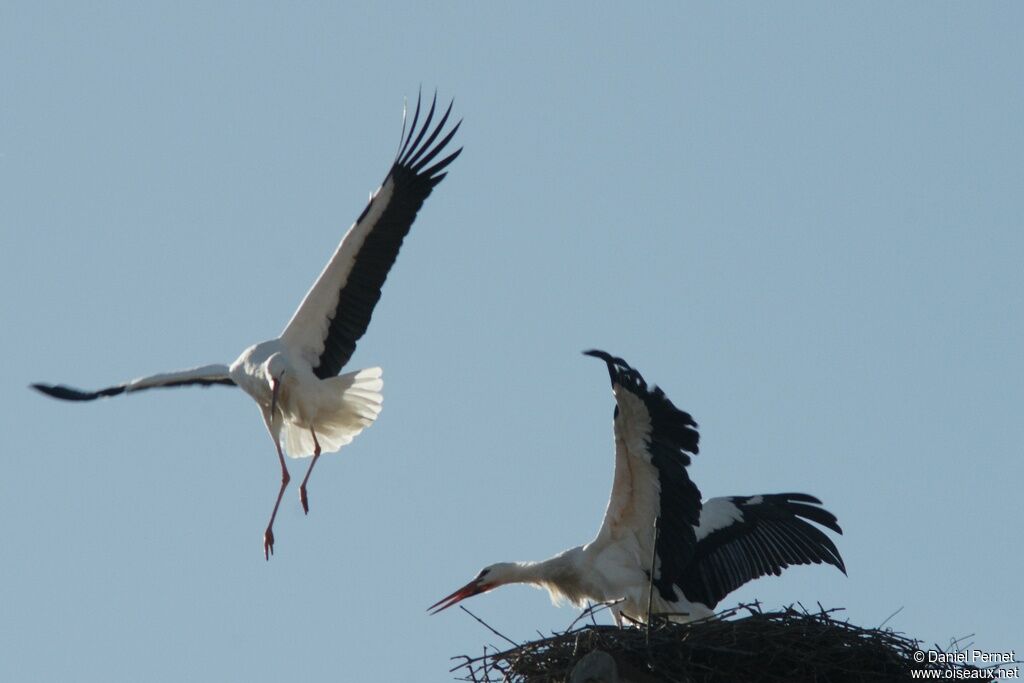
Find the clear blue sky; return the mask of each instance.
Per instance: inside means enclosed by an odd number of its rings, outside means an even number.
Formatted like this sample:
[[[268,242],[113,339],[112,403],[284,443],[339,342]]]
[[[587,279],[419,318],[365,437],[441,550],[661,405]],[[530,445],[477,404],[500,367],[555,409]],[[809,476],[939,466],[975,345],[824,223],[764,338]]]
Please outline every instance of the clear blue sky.
[[[457,609],[429,618],[424,609],[493,561],[542,558],[591,539],[601,520],[612,476],[611,398],[604,367],[578,353],[594,346],[624,356],[701,422],[703,447],[690,472],[706,496],[803,490],[818,496],[840,517],[848,578],[828,567],[799,568],[750,584],[726,600],[845,607],[853,622],[874,626],[902,607],[889,625],[932,644],[967,635],[983,650],[1024,650],[1020,577],[1024,424],[1024,48],[1024,7],[1015,3],[746,3],[544,6],[477,4],[274,5],[250,3],[45,4],[23,2],[0,8],[0,280],[2,309],[0,418],[7,436],[0,488],[0,678],[7,680],[448,680],[449,656],[478,652],[496,638]],[[400,137],[402,103],[421,86],[455,99],[465,151],[419,216],[352,365],[385,367],[385,410],[377,423],[344,451],[321,461],[310,486],[311,514],[304,519],[293,487],[277,520],[277,556],[264,563],[260,539],[279,479],[276,458],[252,401],[230,389],[163,391],[82,405],[56,403],[25,388],[34,380],[95,387],[145,374],[231,360],[248,344],[276,335],[385,172]],[[575,615],[529,587],[511,587],[470,601],[469,608],[514,639],[565,627]]]

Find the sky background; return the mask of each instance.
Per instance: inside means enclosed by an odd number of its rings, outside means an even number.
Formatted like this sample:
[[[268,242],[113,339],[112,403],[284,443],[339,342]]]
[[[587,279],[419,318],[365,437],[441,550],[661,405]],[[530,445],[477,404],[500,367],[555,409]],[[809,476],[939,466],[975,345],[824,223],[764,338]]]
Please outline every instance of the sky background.
[[[5,3],[0,6],[0,353],[0,414],[6,437],[0,491],[0,679],[25,681],[338,680],[449,680],[450,659],[499,640],[459,609],[428,617],[424,609],[494,561],[540,559],[591,539],[600,525],[612,476],[611,396],[604,366],[579,352],[594,346],[624,357],[700,422],[703,448],[689,471],[706,496],[798,491],[815,494],[839,517],[849,578],[829,567],[801,567],[749,584],[724,601],[837,606],[857,625],[887,624],[930,645],[961,637],[985,651],[1024,650],[1021,610],[1024,365],[1024,6],[1017,3],[652,3],[623,10],[612,4],[380,3],[358,9],[343,3]],[[321,459],[310,485],[311,513],[304,518],[292,485],[277,520],[277,556],[264,562],[261,538],[280,478],[276,458],[253,401],[235,389],[167,390],[85,404],[58,403],[25,388],[36,380],[94,388],[152,373],[233,360],[247,345],[276,336],[388,167],[401,133],[402,106],[420,87],[454,100],[464,152],[419,215],[350,367],[384,366],[385,408],[378,422],[343,451]],[[472,599],[466,606],[516,641],[567,627],[576,613],[518,585]]]

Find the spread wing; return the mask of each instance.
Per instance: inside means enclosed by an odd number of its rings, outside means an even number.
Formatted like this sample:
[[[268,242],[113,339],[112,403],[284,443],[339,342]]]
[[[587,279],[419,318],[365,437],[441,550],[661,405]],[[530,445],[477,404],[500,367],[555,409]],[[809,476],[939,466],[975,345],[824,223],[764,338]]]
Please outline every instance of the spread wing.
[[[290,350],[310,363],[316,375],[323,379],[337,375],[353,354],[358,341],[366,331],[375,306],[381,295],[381,289],[418,212],[433,189],[447,175],[443,171],[461,152],[461,148],[435,162],[461,125],[461,121],[439,140],[451,112],[451,103],[438,123],[432,127],[437,95],[419,128],[420,104],[418,99],[412,123],[389,173],[353,226],[349,230],[319,277],[307,294],[281,335],[281,339]]]
[[[214,364],[177,372],[165,373],[139,378],[120,384],[93,391],[80,390],[63,385],[31,384],[32,388],[54,398],[72,401],[86,401],[153,388],[164,388],[196,385],[201,386],[222,385],[235,386],[234,381],[230,379],[227,366]]]
[[[729,593],[751,580],[769,574],[779,575],[789,565],[827,563],[846,573],[844,563],[833,541],[812,522],[842,534],[835,515],[821,507],[821,501],[811,495],[797,493],[712,498],[704,503],[699,526],[696,531],[697,543],[692,561],[680,578],[679,584],[688,600],[700,602],[712,608]]]
[[[616,457],[613,487],[602,526],[594,543],[611,542],[629,534],[635,537],[640,549],[643,567],[651,562],[655,523],[657,523],[656,566],[653,582],[664,599],[674,602],[677,598],[674,588],[692,557],[697,543],[696,532],[701,512],[700,492],[687,473],[690,457],[699,451],[697,425],[689,414],[677,408],[658,387],[649,388],[641,375],[624,361],[601,351],[588,351],[584,353],[604,360],[608,368],[616,403],[614,418]]]

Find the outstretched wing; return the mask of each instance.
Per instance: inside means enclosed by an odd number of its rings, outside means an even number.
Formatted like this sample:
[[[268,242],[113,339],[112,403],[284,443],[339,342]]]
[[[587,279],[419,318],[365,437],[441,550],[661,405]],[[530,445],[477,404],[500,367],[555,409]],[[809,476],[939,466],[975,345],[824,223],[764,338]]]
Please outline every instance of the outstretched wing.
[[[631,534],[640,552],[639,560],[645,568],[651,562],[655,523],[657,523],[656,566],[653,582],[664,599],[674,603],[677,597],[674,586],[691,559],[697,542],[695,533],[701,514],[700,492],[687,473],[690,457],[699,451],[697,425],[689,414],[677,408],[659,387],[649,388],[641,375],[624,361],[602,351],[593,350],[584,353],[606,361],[616,402],[614,422],[616,457],[613,487],[602,526],[594,543],[613,542]]]
[[[696,551],[679,584],[688,600],[702,603],[712,608],[729,593],[751,580],[769,574],[779,575],[789,565],[827,563],[846,573],[844,563],[833,541],[812,522],[842,534],[835,515],[821,507],[821,501],[812,496],[798,493],[786,493],[741,497],[721,497],[708,500],[704,504],[698,529]]]
[[[196,385],[201,386],[222,385],[235,386],[234,381],[229,377],[227,365],[214,364],[177,372],[159,374],[135,379],[125,383],[94,391],[85,391],[61,385],[51,385],[38,383],[30,385],[35,389],[54,398],[72,401],[85,401],[153,388],[164,388]]]
[[[315,374],[322,379],[337,375],[353,354],[357,343],[367,329],[373,310],[381,295],[381,289],[416,216],[431,191],[446,175],[443,171],[461,152],[461,148],[433,164],[435,159],[445,148],[461,125],[461,120],[438,141],[451,112],[451,103],[437,124],[431,129],[436,103],[436,95],[421,126],[417,128],[420,112],[419,99],[409,131],[387,176],[355,223],[346,234],[334,254],[282,333],[281,339],[290,350],[309,362]]]

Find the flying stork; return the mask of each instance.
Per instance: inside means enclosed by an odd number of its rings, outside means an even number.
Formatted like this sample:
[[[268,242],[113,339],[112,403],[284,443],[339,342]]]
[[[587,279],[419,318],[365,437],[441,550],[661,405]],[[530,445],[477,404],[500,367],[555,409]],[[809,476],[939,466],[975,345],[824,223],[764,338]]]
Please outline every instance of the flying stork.
[[[404,129],[400,148],[385,179],[347,233],[279,337],[250,346],[230,365],[214,364],[177,372],[151,375],[95,391],[84,391],[61,385],[33,384],[34,388],[54,398],[72,401],[86,401],[154,388],[222,385],[239,387],[256,401],[277,451],[281,469],[281,484],[264,536],[264,553],[267,560],[274,551],[273,525],[284,492],[290,480],[283,452],[292,458],[313,457],[300,487],[300,502],[308,515],[307,482],[321,452],[335,452],[375,421],[381,410],[382,368],[376,367],[339,375],[366,331],[383,285],[416,216],[433,189],[447,175],[443,170],[461,154],[461,148],[436,161],[461,126],[461,120],[442,136],[452,108],[452,103],[433,127],[437,94],[420,125],[420,99],[406,135]]]
[[[611,602],[615,622],[621,626],[624,620],[645,621],[648,613],[669,615],[675,621],[688,621],[712,615],[714,607],[729,593],[753,579],[769,574],[779,575],[788,565],[828,563],[846,574],[845,565],[833,541],[812,522],[842,534],[836,518],[813,496],[797,493],[720,497],[701,502],[701,493],[686,473],[691,457],[699,452],[697,425],[689,414],[677,408],[659,387],[649,388],[640,373],[621,359],[595,349],[584,353],[606,362],[615,399],[614,426],[616,453],[613,487],[602,525],[594,541],[565,551],[543,562],[502,562],[485,567],[473,580],[429,608],[435,614],[471,596],[511,583],[527,583],[547,590],[555,603],[566,601],[581,607],[586,601]]]

